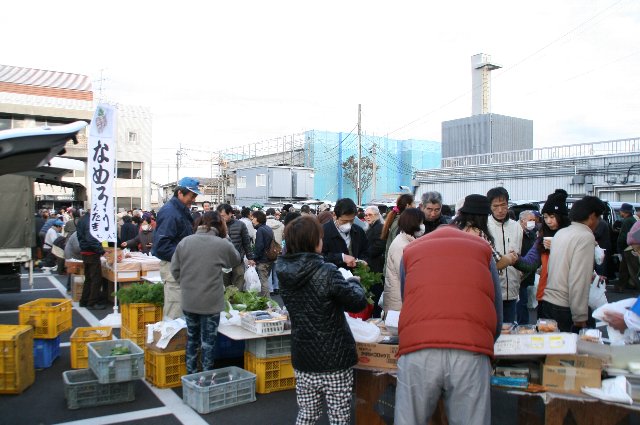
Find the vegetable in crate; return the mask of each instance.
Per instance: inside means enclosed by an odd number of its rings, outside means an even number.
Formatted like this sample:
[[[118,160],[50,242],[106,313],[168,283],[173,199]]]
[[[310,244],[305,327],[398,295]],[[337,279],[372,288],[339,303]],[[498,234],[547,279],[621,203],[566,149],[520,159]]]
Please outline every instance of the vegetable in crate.
[[[142,283],[144,284],[133,284],[128,287],[119,289],[116,294],[120,303],[124,304],[143,303],[149,303],[162,306],[164,303],[164,288],[162,284]]]
[[[111,356],[127,355],[132,353],[129,348],[130,347],[124,346],[115,346],[111,351]]]
[[[279,306],[276,302],[268,298],[260,296],[257,291],[240,292],[236,287],[230,286],[225,289],[225,299],[227,302],[225,311],[228,312],[230,307],[240,311],[251,311],[264,310],[268,308],[278,308]]]

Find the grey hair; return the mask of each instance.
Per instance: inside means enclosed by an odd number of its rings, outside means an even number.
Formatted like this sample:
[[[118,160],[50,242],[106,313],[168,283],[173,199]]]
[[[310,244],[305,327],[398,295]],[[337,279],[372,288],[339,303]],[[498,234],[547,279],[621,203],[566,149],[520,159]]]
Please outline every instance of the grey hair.
[[[421,205],[425,206],[429,203],[437,204],[442,205],[443,203],[442,196],[439,192],[435,191],[430,191],[422,194],[421,199]]]
[[[370,210],[378,216],[378,221],[382,221],[382,217],[380,212],[378,206],[372,205],[367,207],[366,206],[365,212]]]
[[[519,220],[521,220],[527,216],[527,215],[531,215],[535,217],[534,211],[532,210],[523,210],[519,215]]]

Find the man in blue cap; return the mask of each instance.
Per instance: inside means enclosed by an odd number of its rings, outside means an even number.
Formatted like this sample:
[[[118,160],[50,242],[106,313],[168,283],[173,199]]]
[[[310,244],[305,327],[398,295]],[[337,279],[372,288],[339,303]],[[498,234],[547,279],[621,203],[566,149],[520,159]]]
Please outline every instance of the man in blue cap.
[[[180,302],[180,288],[170,272],[171,259],[180,240],[193,233],[193,221],[190,210],[192,204],[200,193],[198,188],[199,181],[190,177],[184,177],[178,181],[178,185],[174,190],[174,196],[159,211],[157,215],[157,223],[154,236],[152,254],[160,259],[160,272],[164,285],[164,307],[163,312],[164,316],[173,319],[183,316]]]
[[[618,290],[631,289],[636,289],[640,288],[640,283],[638,279],[639,264],[636,258],[632,254],[631,246],[627,242],[627,235],[636,222],[634,215],[635,211],[632,205],[628,203],[622,203],[620,210],[620,215],[622,219],[621,227],[617,241],[617,251],[620,256],[619,278],[616,287]]]

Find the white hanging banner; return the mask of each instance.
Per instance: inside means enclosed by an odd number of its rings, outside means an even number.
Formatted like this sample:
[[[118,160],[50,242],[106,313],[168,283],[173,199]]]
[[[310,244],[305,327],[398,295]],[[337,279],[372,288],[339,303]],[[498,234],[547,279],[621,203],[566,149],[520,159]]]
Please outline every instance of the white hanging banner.
[[[90,128],[88,143],[88,168],[91,180],[91,197],[90,234],[100,241],[116,242],[117,236],[117,224],[115,220],[114,189],[116,177],[116,107],[104,104],[98,104]]]

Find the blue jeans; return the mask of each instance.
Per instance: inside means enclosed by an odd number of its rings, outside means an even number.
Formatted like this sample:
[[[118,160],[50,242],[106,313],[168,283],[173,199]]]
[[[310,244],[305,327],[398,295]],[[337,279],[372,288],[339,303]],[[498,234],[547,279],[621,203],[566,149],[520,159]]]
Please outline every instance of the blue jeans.
[[[201,350],[202,367],[202,371],[213,370],[214,363],[215,349],[217,338],[217,330],[220,318],[220,314],[204,315],[183,311],[187,325],[187,329],[188,337],[186,349],[186,358],[187,374],[198,373],[198,351]]]
[[[519,298],[516,309],[517,313],[517,318],[518,324],[524,325],[529,324],[529,313],[527,305],[528,303],[528,286],[521,286],[519,293]]]
[[[517,300],[503,300],[503,323],[513,323],[516,319],[516,306]]]

